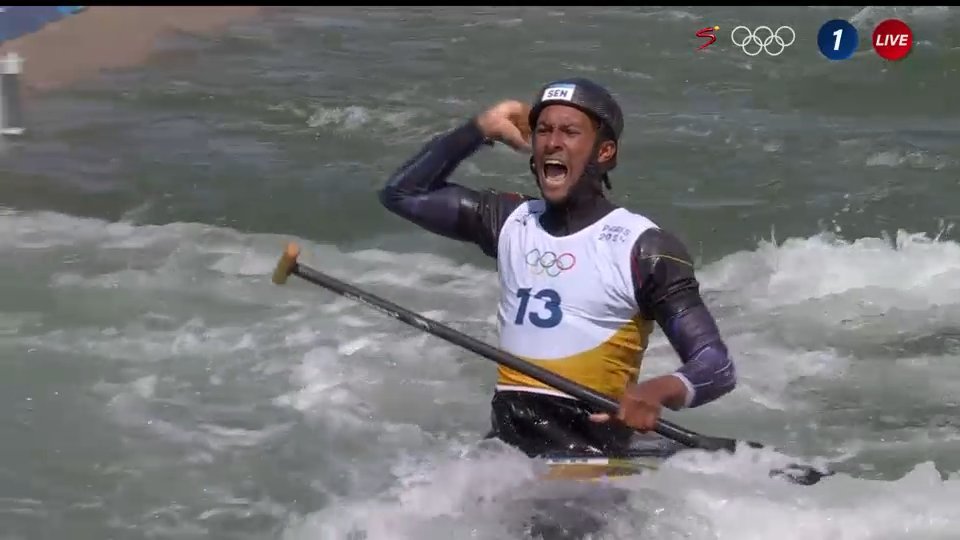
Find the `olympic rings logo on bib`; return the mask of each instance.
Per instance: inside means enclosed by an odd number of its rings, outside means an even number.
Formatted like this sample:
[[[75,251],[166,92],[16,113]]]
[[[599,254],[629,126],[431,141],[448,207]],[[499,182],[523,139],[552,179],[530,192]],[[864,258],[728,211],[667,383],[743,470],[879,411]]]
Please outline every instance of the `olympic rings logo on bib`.
[[[525,261],[530,268],[532,273],[536,275],[546,274],[551,277],[556,277],[564,271],[568,270],[574,267],[576,263],[576,258],[572,253],[566,252],[559,254],[549,251],[541,252],[539,249],[535,248],[527,252],[525,257]]]
[[[779,26],[775,32],[768,26],[759,26],[753,30],[741,25],[733,29],[731,33],[731,40],[734,45],[741,48],[743,52],[749,56],[757,56],[761,52],[765,52],[770,56],[779,56],[788,47],[794,43],[796,37],[793,29],[788,26]],[[741,29],[747,33],[742,40],[738,40],[734,35]],[[790,31],[789,42],[785,41],[784,36],[780,35],[782,30]],[[771,48],[771,43],[776,46]],[[755,52],[751,51],[755,47]]]

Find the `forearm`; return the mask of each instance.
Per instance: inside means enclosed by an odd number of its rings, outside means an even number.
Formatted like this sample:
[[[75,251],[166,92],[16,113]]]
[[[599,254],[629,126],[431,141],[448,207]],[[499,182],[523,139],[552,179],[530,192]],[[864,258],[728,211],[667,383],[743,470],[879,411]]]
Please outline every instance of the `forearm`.
[[[446,181],[449,176],[461,162],[474,153],[484,142],[484,137],[474,122],[470,121],[448,133],[433,139],[417,154],[395,171],[379,194],[381,203],[390,211],[434,233],[460,240],[466,240],[460,218],[465,206],[468,210],[475,209],[478,203],[478,194],[473,190]]]
[[[736,371],[713,317],[702,301],[690,256],[679,239],[659,229],[652,229],[642,234],[633,249],[633,280],[639,308],[644,316],[656,320],[680,358],[683,365],[670,376],[684,384],[683,399],[676,399],[678,393],[671,393],[663,404],[672,408],[695,407],[711,402],[731,391],[736,386]],[[671,389],[676,390],[676,385],[669,385]]]
[[[713,318],[705,306],[701,304],[687,309],[674,315],[663,326],[664,331],[684,364],[673,374],[686,385],[686,398],[684,406],[695,407],[708,403],[730,392],[736,386],[736,370]]]

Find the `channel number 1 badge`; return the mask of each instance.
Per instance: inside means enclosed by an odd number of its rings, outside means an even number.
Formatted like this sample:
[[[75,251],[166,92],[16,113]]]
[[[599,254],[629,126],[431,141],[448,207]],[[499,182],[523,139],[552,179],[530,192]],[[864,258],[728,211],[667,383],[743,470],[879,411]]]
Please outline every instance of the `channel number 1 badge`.
[[[823,24],[818,32],[817,43],[820,52],[827,58],[831,60],[845,60],[854,54],[858,46],[858,33],[856,28],[848,21],[841,19],[834,19]]]

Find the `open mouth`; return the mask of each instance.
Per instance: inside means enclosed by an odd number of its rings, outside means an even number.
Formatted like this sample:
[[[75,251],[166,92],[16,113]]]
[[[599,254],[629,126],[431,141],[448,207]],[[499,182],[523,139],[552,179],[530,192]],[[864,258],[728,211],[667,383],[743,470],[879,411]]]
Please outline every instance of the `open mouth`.
[[[548,159],[544,161],[543,172],[543,179],[546,184],[558,185],[563,183],[567,179],[568,168],[562,161],[555,159]]]

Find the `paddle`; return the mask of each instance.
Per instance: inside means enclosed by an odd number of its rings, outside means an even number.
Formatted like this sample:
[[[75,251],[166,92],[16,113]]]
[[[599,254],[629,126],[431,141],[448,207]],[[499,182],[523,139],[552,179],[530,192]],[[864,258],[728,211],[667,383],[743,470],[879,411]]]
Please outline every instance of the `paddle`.
[[[606,412],[616,414],[620,406],[616,400],[478,340],[436,321],[424,317],[384,299],[297,262],[300,250],[296,244],[290,243],[279,260],[272,278],[275,284],[283,285],[291,274],[343,296],[368,305],[389,316],[468,350],[499,364],[506,366]],[[656,424],[655,433],[691,448],[713,451],[735,452],[738,440],[704,435],[691,431],[661,418]],[[809,466],[791,464],[789,468],[771,471],[771,476],[782,476],[795,483],[809,485],[832,473],[824,473]],[[747,445],[754,448],[764,448],[763,444],[747,441]]]

